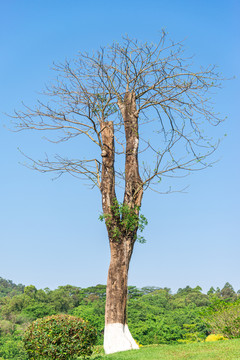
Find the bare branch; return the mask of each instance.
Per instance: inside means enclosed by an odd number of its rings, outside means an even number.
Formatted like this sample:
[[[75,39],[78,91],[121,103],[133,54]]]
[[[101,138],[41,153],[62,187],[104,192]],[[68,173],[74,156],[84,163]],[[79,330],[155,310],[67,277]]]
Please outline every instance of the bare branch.
[[[183,170],[189,172],[209,166],[207,159],[219,146],[205,135],[202,129],[212,125],[216,126],[223,120],[214,111],[209,99],[212,89],[219,88],[223,79],[216,71],[215,65],[206,68],[194,69],[191,58],[184,56],[183,42],[176,43],[168,41],[164,30],[158,43],[140,43],[136,40],[124,36],[121,44],[116,43],[93,54],[81,53],[72,61],[67,60],[61,64],[54,64],[53,70],[57,73],[56,81],[46,87],[41,99],[33,109],[24,105],[22,111],[16,111],[12,117],[15,121],[15,131],[30,130],[38,130],[45,131],[47,140],[55,143],[64,142],[82,135],[96,145],[94,159],[70,160],[56,156],[54,161],[37,161],[38,169],[46,172],[47,170],[61,174],[65,172],[86,177],[100,188],[102,161],[97,160],[104,149],[102,135],[106,124],[112,121],[114,129],[115,154],[119,157],[118,169],[114,173],[119,179],[119,185],[123,186],[125,178],[124,157],[128,157],[126,131],[127,123],[124,119],[123,110],[127,106],[124,102],[127,94],[134,94],[136,102],[133,115],[138,120],[139,142],[138,155],[140,159],[139,173],[145,189],[155,182],[158,187],[162,177],[167,174],[176,176],[176,171]]]

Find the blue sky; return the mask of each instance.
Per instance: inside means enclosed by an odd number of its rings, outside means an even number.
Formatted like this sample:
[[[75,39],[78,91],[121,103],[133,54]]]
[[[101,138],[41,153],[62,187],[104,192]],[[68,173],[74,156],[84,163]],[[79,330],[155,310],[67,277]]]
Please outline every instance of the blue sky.
[[[12,133],[7,130],[10,120],[5,114],[21,107],[21,101],[29,105],[33,105],[39,93],[54,76],[51,70],[52,63],[75,57],[78,51],[91,51],[120,40],[122,35],[127,34],[142,41],[157,41],[163,27],[174,41],[184,40],[187,52],[194,55],[196,65],[217,64],[225,77],[236,79],[225,82],[214,98],[216,110],[229,119],[220,127],[212,129],[217,139],[227,133],[215,157],[220,160],[214,167],[192,175],[184,180],[184,185],[190,185],[187,194],[158,195],[150,192],[144,194],[142,211],[150,223],[144,232],[147,244],[136,244],[129,275],[129,284],[140,287],[150,285],[171,287],[175,292],[179,287],[200,285],[206,292],[211,286],[222,287],[228,280],[236,290],[240,289],[240,240],[239,234],[240,204],[239,178],[240,172],[239,152],[240,148],[239,97],[239,60],[240,56],[239,39],[240,33],[239,20],[240,6],[239,1],[184,1],[138,0],[129,1],[34,0],[9,0],[0,2],[0,148],[1,154],[0,201],[0,235],[1,247],[0,276],[26,285],[33,284],[39,288],[55,288],[60,285],[69,284],[85,287],[106,282],[109,259],[109,251],[106,230],[98,218],[101,211],[101,199],[98,190],[90,190],[78,180],[65,176],[53,182],[49,176],[34,172],[20,165],[24,160],[17,148],[36,158],[43,158],[45,151],[55,154],[56,149],[41,138],[42,134],[28,132]],[[75,143],[74,151],[81,153],[81,144]]]

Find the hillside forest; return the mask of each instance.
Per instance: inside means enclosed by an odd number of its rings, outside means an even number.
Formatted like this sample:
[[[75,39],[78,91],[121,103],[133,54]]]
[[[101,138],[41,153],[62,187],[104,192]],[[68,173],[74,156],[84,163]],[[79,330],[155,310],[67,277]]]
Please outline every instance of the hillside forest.
[[[226,283],[222,289],[211,287],[205,295],[200,286],[193,288],[189,286],[179,288],[176,293],[172,293],[171,289],[149,286],[138,289],[134,286],[128,286],[128,323],[132,334],[139,344],[143,345],[154,344],[165,344],[203,341],[210,333],[221,334],[227,338],[240,337],[240,291],[235,292],[231,284]],[[37,289],[34,285],[26,286],[19,284],[15,284],[11,281],[0,277],[0,359],[8,359],[23,360],[27,359],[23,348],[22,335],[29,324],[36,319],[55,314],[70,314],[87,320],[98,330],[98,345],[103,344],[104,318],[106,291],[106,285],[100,285],[84,288],[69,285],[61,286],[54,290],[46,289]]]

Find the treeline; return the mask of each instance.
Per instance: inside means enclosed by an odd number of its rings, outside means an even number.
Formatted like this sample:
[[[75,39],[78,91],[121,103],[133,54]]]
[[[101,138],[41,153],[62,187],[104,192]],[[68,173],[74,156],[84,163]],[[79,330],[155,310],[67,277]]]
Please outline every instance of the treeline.
[[[128,286],[128,322],[131,332],[136,340],[143,345],[179,342],[202,341],[212,330],[204,319],[204,314],[212,312],[218,309],[220,304],[235,304],[239,302],[239,291],[235,292],[228,282],[222,289],[211,287],[207,294],[203,293],[200,286],[193,288],[189,286],[179,289],[174,295],[169,288],[145,287],[139,289],[134,286]],[[64,313],[74,315],[87,320],[96,327],[98,334],[98,344],[102,344],[104,327],[104,313],[106,290],[106,285],[98,285],[93,287],[83,288],[69,285],[61,286],[54,290],[47,288],[38,290],[35,286],[16,285],[11,281],[0,278],[0,359],[25,359],[21,341],[21,337],[28,324],[34,320],[49,315]]]
[[[1,277],[0,278],[0,298],[6,296],[12,296],[23,293],[24,292],[24,288],[25,286],[21,284],[15,285],[11,280],[7,280]]]

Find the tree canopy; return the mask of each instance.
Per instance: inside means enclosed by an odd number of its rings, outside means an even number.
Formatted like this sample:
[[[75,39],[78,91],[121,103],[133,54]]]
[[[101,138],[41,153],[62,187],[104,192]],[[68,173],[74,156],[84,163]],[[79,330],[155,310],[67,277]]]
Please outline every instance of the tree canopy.
[[[155,189],[164,176],[175,176],[178,170],[192,171],[208,166],[207,157],[214,152],[218,144],[206,135],[204,129],[209,125],[216,125],[223,120],[214,110],[209,98],[212,89],[220,86],[222,79],[214,66],[196,69],[189,57],[184,54],[184,44],[169,41],[164,31],[158,43],[141,43],[134,39],[123,37],[122,42],[99,50],[91,54],[81,53],[73,60],[54,65],[53,69],[56,74],[55,82],[48,85],[35,108],[25,106],[25,110],[15,112],[17,130],[46,130],[48,140],[58,143],[78,137],[85,137],[96,146],[89,156],[88,144],[84,141],[80,152],[81,156],[77,159],[56,155],[54,159],[36,160],[32,161],[32,167],[43,172],[56,172],[59,176],[66,172],[89,181],[94,186],[101,188],[102,163],[101,155],[106,151],[103,146],[103,123],[113,122],[114,129],[115,175],[118,180],[117,184],[122,185],[125,178],[123,159],[127,150],[127,142],[122,114],[124,97],[133,97],[136,104],[135,114],[138,118],[140,171],[144,189],[151,187]]]

